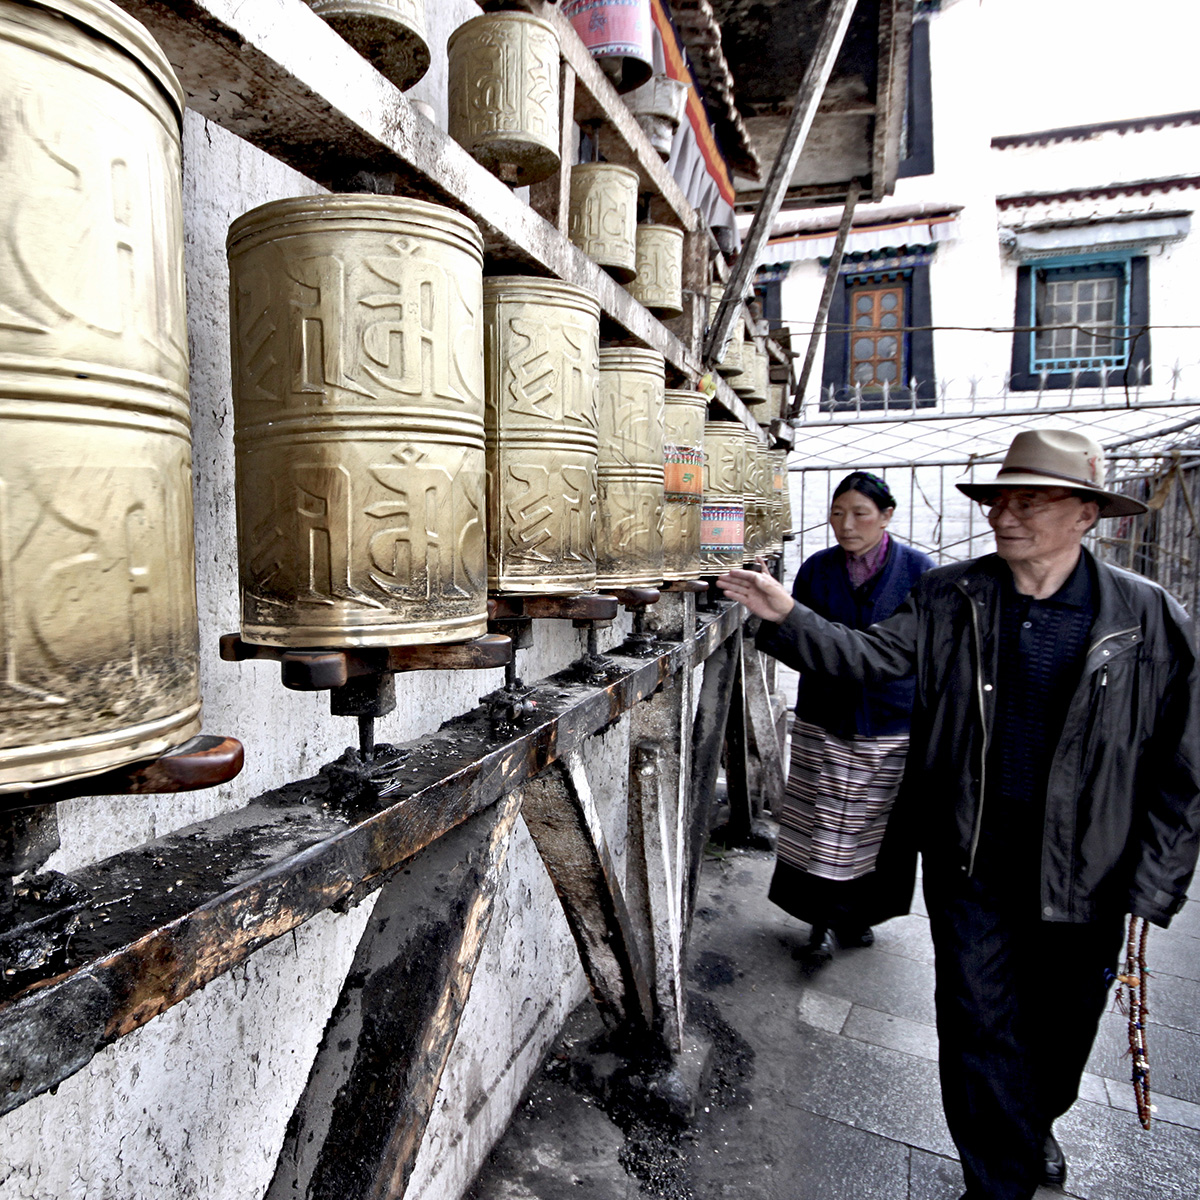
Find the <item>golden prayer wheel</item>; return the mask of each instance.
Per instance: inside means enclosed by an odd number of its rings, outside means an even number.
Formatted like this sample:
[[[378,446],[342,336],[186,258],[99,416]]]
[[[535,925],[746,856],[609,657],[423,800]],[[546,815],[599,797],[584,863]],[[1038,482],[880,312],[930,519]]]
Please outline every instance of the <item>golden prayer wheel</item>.
[[[748,334],[743,345],[742,358],[744,369],[742,375],[730,380],[731,385],[747,405],[754,405],[765,403],[768,398],[766,389],[769,376],[769,363],[761,340]]]
[[[311,9],[325,20],[347,42],[398,88],[404,90],[418,82],[427,72],[431,59],[425,35],[424,0],[305,0]]]
[[[758,553],[765,554],[771,553],[774,548],[775,536],[775,518],[776,504],[774,488],[773,466],[770,458],[771,452],[764,443],[759,442],[756,447],[757,467],[757,477],[759,489],[760,519],[759,542]]]
[[[782,383],[777,384],[771,383],[769,390],[770,396],[766,412],[761,419],[764,424],[770,424],[770,422],[784,417],[788,394],[787,385]]]
[[[676,317],[682,315],[682,270],[684,235],[682,230],[670,226],[654,224],[641,224],[636,227],[636,276],[627,289],[631,296],[660,317]]]
[[[488,586],[494,591],[545,594],[571,594],[594,589],[596,579],[595,516],[597,502],[598,302],[582,289],[562,282],[530,277],[491,277],[484,281],[486,414],[485,419],[488,471]]]
[[[575,166],[571,169],[568,238],[619,282],[628,283],[636,275],[636,247],[638,175],[630,168],[608,163],[588,163]]]
[[[772,479],[773,505],[771,548],[773,552],[783,553],[784,546],[783,535],[788,532],[790,505],[788,498],[787,450],[770,450],[768,454]]]
[[[743,565],[745,525],[745,486],[747,447],[742,424],[732,421],[706,421],[704,428],[704,490],[701,517],[701,558],[705,573],[717,574]]]
[[[506,182],[523,186],[544,180],[559,168],[560,53],[557,35],[550,23],[526,13],[502,12],[478,16],[458,27],[448,41],[449,110],[448,133],[480,164]]]
[[[745,512],[744,550],[746,559],[750,560],[762,552],[764,540],[764,524],[762,470],[759,441],[751,431],[743,427],[743,434],[746,444],[746,468],[744,494]]]
[[[664,475],[665,497],[663,579],[668,580],[696,579],[704,570],[700,554],[700,523],[703,494],[704,430],[708,399],[704,393],[684,390],[667,389],[665,394]]]
[[[723,354],[716,364],[717,372],[730,379],[732,385],[733,379],[742,375],[744,370],[743,353],[743,332],[744,320],[739,313],[735,319]],[[724,292],[724,285],[714,284],[710,291],[709,314],[709,328],[714,323]]]
[[[659,353],[641,348],[612,348],[600,350],[597,558],[597,588],[613,588],[655,585],[663,581],[664,467],[664,360]]]
[[[229,230],[238,525],[243,637],[249,642],[279,646],[375,646],[451,642],[472,638],[486,631],[485,485],[483,391],[482,240],[476,225],[450,209],[420,201],[384,195],[328,195],[281,200],[239,216]]]
[[[157,755],[199,733],[198,658],[181,190],[180,126],[185,97],[163,53],[144,27],[107,0],[0,1],[0,81],[7,180],[0,196],[0,536],[0,792],[65,781]]]

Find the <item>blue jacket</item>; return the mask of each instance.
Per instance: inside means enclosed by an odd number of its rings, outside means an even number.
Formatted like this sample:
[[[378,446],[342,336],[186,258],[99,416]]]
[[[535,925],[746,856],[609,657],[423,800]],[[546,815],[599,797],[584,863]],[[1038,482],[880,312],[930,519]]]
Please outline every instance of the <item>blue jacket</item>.
[[[793,598],[824,617],[859,631],[892,615],[905,599],[919,576],[936,566],[930,557],[890,536],[887,556],[882,570],[861,589],[852,590],[845,563],[845,552],[837,545],[810,556],[800,567],[793,586]],[[863,736],[888,736],[908,733],[915,692],[914,677],[881,683],[865,684],[806,671],[801,678],[796,709],[797,717],[840,737]],[[775,635],[779,625],[764,621],[758,640],[759,647],[778,656]]]

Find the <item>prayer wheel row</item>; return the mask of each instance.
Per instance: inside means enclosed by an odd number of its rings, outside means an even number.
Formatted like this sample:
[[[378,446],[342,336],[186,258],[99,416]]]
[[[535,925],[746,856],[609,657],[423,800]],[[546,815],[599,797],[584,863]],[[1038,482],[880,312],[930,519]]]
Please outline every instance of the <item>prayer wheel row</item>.
[[[242,215],[229,229],[237,516],[244,638],[274,646],[368,646],[465,640],[486,630],[486,589],[577,591],[698,574],[699,492],[703,398],[688,392],[669,406],[689,414],[667,441],[662,359],[648,350],[598,350],[598,304],[581,290],[548,280],[482,279],[482,240],[475,224],[445,207],[389,196],[331,195],[282,200]],[[142,26],[106,0],[0,0],[0,98],[18,113],[6,148],[17,184],[1,193],[0,279],[7,312],[0,336],[0,792],[88,775],[161,753],[200,731],[180,159],[183,94],[164,56]]]

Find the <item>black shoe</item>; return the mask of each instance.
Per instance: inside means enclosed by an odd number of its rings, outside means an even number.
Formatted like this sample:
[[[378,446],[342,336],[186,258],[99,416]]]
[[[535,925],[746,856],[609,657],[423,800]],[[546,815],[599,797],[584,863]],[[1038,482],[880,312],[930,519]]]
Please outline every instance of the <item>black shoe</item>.
[[[1046,1186],[1061,1189],[1065,1187],[1067,1172],[1067,1163],[1061,1147],[1052,1133],[1047,1136],[1044,1146],[1043,1157],[1042,1183]]]
[[[809,941],[804,949],[804,957],[810,960],[826,961],[832,958],[839,945],[838,941],[832,930],[827,928],[814,926],[811,932]]]
[[[858,929],[848,930],[837,930],[836,937],[838,945],[843,948],[864,948],[872,946],[875,941],[875,936],[871,927],[863,927]]]

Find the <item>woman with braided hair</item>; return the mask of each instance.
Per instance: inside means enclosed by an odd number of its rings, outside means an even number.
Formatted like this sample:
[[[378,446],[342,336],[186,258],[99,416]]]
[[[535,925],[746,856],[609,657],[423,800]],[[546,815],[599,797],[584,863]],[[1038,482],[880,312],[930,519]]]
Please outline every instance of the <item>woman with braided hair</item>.
[[[792,743],[790,772],[780,823],[777,860],[768,898],[813,928],[805,953],[817,961],[829,958],[838,948],[868,946],[875,941],[871,925],[908,911],[914,884],[915,856],[890,846],[881,855],[888,818],[900,784],[907,747],[914,686],[912,678],[869,685],[805,671],[800,681]],[[897,504],[883,479],[857,470],[842,480],[834,493],[828,518],[838,545],[811,555],[802,565],[794,581],[793,598],[825,617],[860,630],[893,615],[918,577],[935,565],[928,556],[896,540],[886,531]],[[772,636],[779,626],[765,622],[757,644],[774,654]]]

